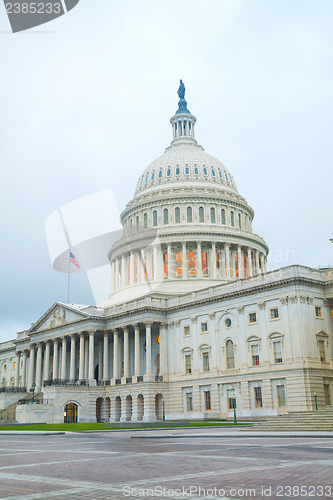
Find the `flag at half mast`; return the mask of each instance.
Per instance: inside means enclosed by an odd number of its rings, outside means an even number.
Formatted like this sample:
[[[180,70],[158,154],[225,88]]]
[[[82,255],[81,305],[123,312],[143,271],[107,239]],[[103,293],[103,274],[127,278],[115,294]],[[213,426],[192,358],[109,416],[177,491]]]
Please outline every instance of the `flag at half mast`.
[[[77,268],[78,269],[82,268],[81,267],[77,259],[74,254],[70,251],[70,263],[74,264]]]

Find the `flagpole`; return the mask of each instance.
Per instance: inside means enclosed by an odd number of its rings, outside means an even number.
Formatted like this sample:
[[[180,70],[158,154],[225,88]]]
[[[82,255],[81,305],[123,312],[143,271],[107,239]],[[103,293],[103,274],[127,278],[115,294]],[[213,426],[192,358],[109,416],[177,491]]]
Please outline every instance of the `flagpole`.
[[[68,288],[67,299],[67,303],[70,303],[70,250],[69,248],[68,263]]]

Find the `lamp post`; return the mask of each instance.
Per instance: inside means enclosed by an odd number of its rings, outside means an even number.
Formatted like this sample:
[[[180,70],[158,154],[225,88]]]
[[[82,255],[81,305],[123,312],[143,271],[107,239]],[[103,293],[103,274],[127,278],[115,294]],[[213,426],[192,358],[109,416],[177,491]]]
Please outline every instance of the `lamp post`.
[[[165,422],[165,404],[164,399],[162,404],[163,410],[163,422]]]
[[[30,390],[32,393],[32,398],[31,403],[33,404],[35,401],[34,397],[34,393],[36,386],[36,385],[37,384],[33,383]]]
[[[318,411],[317,396],[316,392],[314,392],[315,406],[316,411]]]
[[[236,398],[233,398],[233,404],[234,420],[234,424],[237,424],[236,411]]]

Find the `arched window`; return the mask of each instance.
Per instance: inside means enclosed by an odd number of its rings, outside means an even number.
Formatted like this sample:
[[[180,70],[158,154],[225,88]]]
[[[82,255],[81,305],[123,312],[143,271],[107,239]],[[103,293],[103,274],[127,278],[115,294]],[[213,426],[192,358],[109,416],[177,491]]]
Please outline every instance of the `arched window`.
[[[192,207],[187,207],[187,222],[191,223],[192,221]]]
[[[180,209],[181,208],[177,207],[175,209],[175,223],[180,223]]]
[[[161,169],[159,172],[159,178],[162,178],[162,174],[163,172]]]
[[[208,274],[208,262],[207,253],[206,251],[202,251],[201,254],[202,272],[203,276],[207,276]]]
[[[204,223],[204,209],[203,207],[199,207],[199,221],[200,223]]]
[[[235,276],[238,277],[239,277],[239,262],[238,255],[236,252],[235,257]]]
[[[164,277],[167,277],[168,275],[168,254],[169,253],[165,252],[163,254],[163,261],[164,273]]]
[[[169,220],[168,222],[168,209],[164,209],[163,214],[164,219],[164,223],[165,225],[168,224]]]
[[[210,210],[211,222],[211,223],[215,223],[215,208],[212,207]]]
[[[144,215],[144,228],[147,228],[148,224],[148,215],[146,212]]]
[[[139,216],[136,216],[136,227],[138,231],[139,229],[139,223],[140,221]]]
[[[224,225],[226,224],[226,214],[225,209],[222,209],[221,212],[221,224]]]
[[[188,254],[188,272],[190,276],[195,276],[196,273],[195,268],[195,255],[193,251],[189,251]]]
[[[182,253],[183,252],[180,251],[176,252],[176,276],[182,276]]]
[[[153,226],[157,226],[157,211],[155,211],[157,210],[153,211]]]
[[[179,176],[180,174],[180,169],[178,166],[176,169],[176,175]]]
[[[245,255],[243,256],[244,268],[244,277],[246,278],[248,277],[247,270],[247,259]]]
[[[171,170],[169,167],[167,170],[167,177],[170,177],[171,175]]]
[[[241,222],[241,214],[238,214],[238,225],[241,230],[242,225]]]
[[[231,214],[231,225],[233,228],[235,224],[234,217],[234,213],[232,210],[230,216]]]
[[[197,166],[194,168],[194,171],[195,175],[199,175],[199,170]]]
[[[216,251],[216,268],[219,269],[220,269],[221,265],[220,258],[220,251]]]
[[[227,369],[230,369],[235,368],[234,348],[234,345],[231,339],[226,342],[226,357]]]
[[[190,171],[189,167],[187,165],[185,168],[185,175],[189,175]]]
[[[145,279],[146,281],[148,277],[147,266],[147,258],[145,258],[144,261],[144,271]]]

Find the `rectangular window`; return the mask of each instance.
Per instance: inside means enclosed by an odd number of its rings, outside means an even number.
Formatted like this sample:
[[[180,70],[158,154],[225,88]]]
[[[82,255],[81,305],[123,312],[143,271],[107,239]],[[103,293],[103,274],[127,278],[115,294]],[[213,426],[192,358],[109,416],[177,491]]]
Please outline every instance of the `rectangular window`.
[[[254,388],[255,400],[255,407],[258,408],[262,407],[263,406],[262,401],[262,392],[261,387],[256,387]]]
[[[285,387],[284,385],[277,385],[277,397],[278,405],[279,407],[283,407],[286,406]]]
[[[191,374],[191,355],[185,355],[185,368],[186,374]]]
[[[211,410],[211,395],[210,391],[204,391],[204,396],[205,410]]]
[[[270,310],[271,316],[272,321],[274,319],[278,319],[279,317],[279,309],[277,308],[273,308]]]
[[[193,411],[193,397],[192,393],[186,393],[186,402],[187,412],[189,412]]]
[[[13,364],[13,370],[17,369],[16,368],[16,361],[14,361]]]
[[[189,326],[185,326],[184,329],[184,336],[189,336],[190,334],[190,328]]]
[[[315,309],[315,316],[318,318],[322,318],[322,308],[318,306],[316,306]]]
[[[322,362],[326,362],[325,345],[325,341],[323,340],[319,340],[318,342],[320,357],[320,361]]]
[[[208,331],[208,326],[206,322],[202,323],[201,324],[201,333],[207,333]]]
[[[278,341],[273,343],[274,351],[274,355],[275,363],[282,363],[282,348],[281,341]]]
[[[255,312],[254,313],[250,313],[249,316],[249,321],[250,325],[252,323],[256,323],[257,321],[257,316]]]
[[[236,398],[235,389],[228,389],[227,394],[228,392],[228,406],[229,410],[234,410],[232,409],[236,408]]]
[[[203,355],[203,370],[204,372],[208,372],[209,370],[209,354],[208,352],[204,352]]]
[[[251,346],[252,356],[252,365],[255,366],[259,365],[260,364],[259,355],[259,345],[257,344]]]

